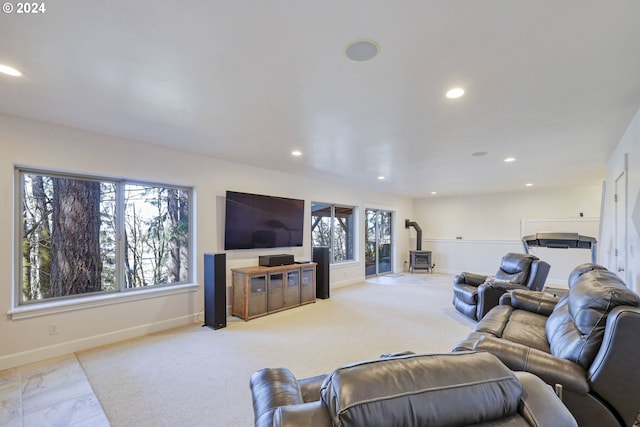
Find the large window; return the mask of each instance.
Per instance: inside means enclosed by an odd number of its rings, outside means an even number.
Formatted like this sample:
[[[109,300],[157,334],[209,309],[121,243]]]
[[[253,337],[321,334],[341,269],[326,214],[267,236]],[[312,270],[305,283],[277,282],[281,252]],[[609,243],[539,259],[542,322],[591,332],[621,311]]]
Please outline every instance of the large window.
[[[20,274],[17,274],[19,292],[18,305],[62,298],[76,297],[103,292],[114,292],[190,282],[191,248],[190,215],[191,189],[122,180],[72,176],[22,169],[18,171],[19,243]]]
[[[355,230],[354,221],[355,216],[354,214],[355,208],[350,206],[342,206],[331,204],[312,203],[311,209],[312,231],[312,246],[326,246],[330,248],[331,263],[336,263],[355,260],[354,249],[354,234]]]

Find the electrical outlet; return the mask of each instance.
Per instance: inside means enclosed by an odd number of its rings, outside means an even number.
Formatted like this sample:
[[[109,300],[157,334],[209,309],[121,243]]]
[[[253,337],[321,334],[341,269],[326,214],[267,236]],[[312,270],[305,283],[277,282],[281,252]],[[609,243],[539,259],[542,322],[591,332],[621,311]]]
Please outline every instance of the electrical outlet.
[[[58,333],[58,328],[57,324],[50,324],[49,327],[49,334],[50,336],[57,335]]]

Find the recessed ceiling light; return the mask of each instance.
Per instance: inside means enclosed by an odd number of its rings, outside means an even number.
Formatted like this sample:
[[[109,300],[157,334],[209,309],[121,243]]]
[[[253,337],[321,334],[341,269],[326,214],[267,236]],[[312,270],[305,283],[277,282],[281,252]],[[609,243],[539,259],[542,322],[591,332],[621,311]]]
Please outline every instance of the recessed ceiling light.
[[[504,159],[504,162],[510,163],[508,162],[514,162],[516,159],[513,157],[508,157]]]
[[[0,64],[0,73],[1,73],[12,76],[17,77],[21,76],[22,74],[20,71],[12,67],[6,65]]]
[[[298,150],[295,150],[291,152],[291,153],[292,156],[296,156],[297,157],[302,155],[302,152]]]
[[[432,195],[436,195],[439,194],[435,191],[432,191],[431,194]]]
[[[458,98],[464,95],[465,91],[461,88],[453,88],[448,91],[447,90],[446,96],[447,98],[452,99]]]
[[[364,62],[373,59],[380,52],[380,47],[378,43],[372,40],[365,39],[361,40],[358,40],[351,42],[346,46],[345,51],[345,55],[350,59],[357,62]]]
[[[386,176],[378,176],[378,177],[377,179],[382,181],[383,180],[387,179],[384,177]]]
[[[533,183],[526,183],[525,186],[528,187],[532,187],[533,185]]]
[[[473,153],[472,152],[472,156],[476,157],[480,157],[484,156],[488,154],[488,152],[484,151],[478,151]]]

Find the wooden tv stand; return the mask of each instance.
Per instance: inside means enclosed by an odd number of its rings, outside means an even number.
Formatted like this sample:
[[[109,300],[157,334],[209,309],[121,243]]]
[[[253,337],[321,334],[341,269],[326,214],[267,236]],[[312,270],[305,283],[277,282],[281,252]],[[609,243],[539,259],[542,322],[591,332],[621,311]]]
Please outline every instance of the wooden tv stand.
[[[316,302],[316,263],[305,263],[271,267],[257,266],[231,269],[232,273],[232,315],[247,320],[306,304]]]

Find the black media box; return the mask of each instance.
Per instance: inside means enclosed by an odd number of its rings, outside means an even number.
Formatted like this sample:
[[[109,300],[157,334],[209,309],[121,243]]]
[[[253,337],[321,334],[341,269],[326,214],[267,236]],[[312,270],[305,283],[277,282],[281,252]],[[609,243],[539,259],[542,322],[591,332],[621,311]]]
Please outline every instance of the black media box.
[[[294,264],[294,256],[289,254],[278,254],[276,255],[271,255],[259,256],[259,265],[262,266],[271,267],[283,265],[287,265]]]

